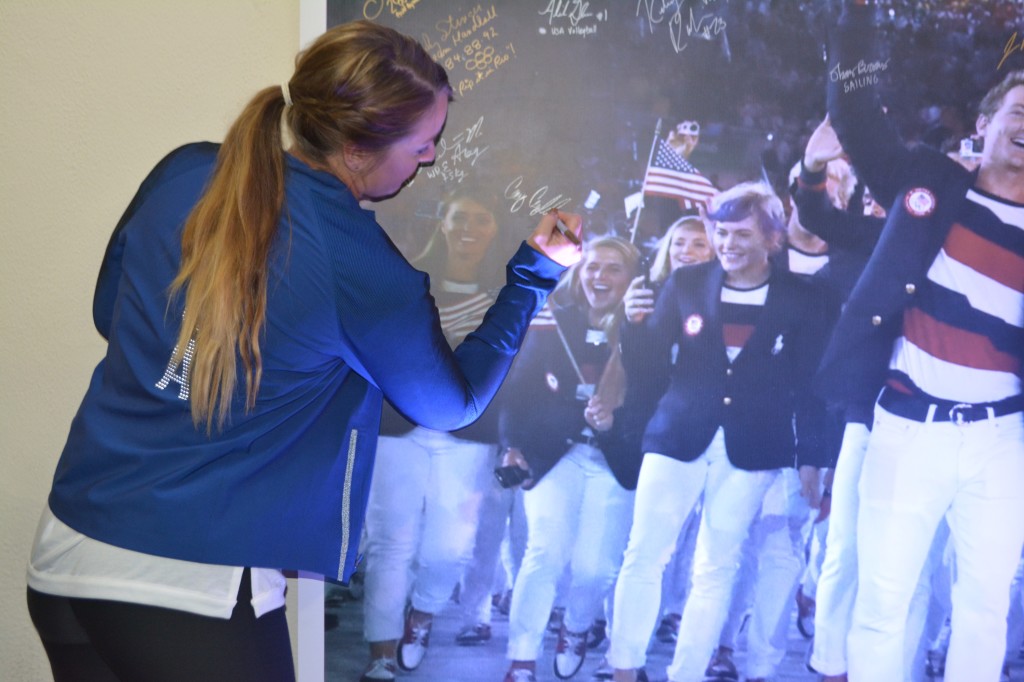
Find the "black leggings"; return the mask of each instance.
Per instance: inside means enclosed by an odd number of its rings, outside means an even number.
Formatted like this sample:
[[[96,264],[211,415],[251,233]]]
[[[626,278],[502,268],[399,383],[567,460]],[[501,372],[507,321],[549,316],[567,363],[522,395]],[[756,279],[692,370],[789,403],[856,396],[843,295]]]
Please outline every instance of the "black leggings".
[[[282,607],[256,619],[251,606],[251,580],[247,569],[243,576],[237,603],[229,620],[207,617],[176,610],[122,602],[59,597],[41,593],[29,588],[27,597],[30,616],[46,650],[56,682],[86,681],[90,682],[185,681],[293,682],[295,678],[285,612]]]

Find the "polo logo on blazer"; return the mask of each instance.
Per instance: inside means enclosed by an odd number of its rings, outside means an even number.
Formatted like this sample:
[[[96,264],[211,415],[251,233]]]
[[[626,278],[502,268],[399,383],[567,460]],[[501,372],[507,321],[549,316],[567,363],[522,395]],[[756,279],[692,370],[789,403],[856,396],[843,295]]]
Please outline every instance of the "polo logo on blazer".
[[[687,335],[692,336],[699,334],[703,327],[704,323],[703,319],[700,315],[695,313],[689,316],[684,323],[684,330]]]
[[[935,195],[929,189],[921,187],[917,187],[908,191],[904,198],[904,203],[905,207],[910,214],[916,217],[925,217],[929,216],[935,211],[936,201]]]

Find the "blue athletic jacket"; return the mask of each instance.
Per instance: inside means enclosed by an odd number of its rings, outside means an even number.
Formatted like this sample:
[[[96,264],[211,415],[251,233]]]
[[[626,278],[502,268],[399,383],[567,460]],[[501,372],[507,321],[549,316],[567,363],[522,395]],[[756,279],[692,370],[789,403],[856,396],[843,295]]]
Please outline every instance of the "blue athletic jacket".
[[[344,580],[354,571],[384,395],[411,421],[448,432],[473,422],[488,404],[504,377],[532,316],[540,309],[564,268],[524,244],[508,264],[507,283],[480,327],[453,352],[442,335],[427,276],[411,267],[373,218],[338,179],[287,156],[285,208],[270,259],[266,327],[261,339],[263,374],[255,409],[246,412],[241,388],[223,430],[192,426],[185,367],[171,365],[183,302],[168,298],[168,288],[180,265],[180,228],[212,173],[218,147],[207,143],[187,145],[171,153],[148,176],[118,226],[106,253],[94,301],[94,321],[109,343],[73,423],[56,471],[49,503],[56,517],[89,537],[141,552],[206,563],[307,570]]]

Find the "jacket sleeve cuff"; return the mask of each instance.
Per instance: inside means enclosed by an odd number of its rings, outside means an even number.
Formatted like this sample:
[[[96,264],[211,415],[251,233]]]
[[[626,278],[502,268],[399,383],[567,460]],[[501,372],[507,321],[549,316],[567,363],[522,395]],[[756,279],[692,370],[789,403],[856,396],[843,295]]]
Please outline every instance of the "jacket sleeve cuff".
[[[801,160],[801,169],[798,178],[798,183],[800,187],[818,191],[822,191],[826,188],[827,168],[817,172],[808,170]]]

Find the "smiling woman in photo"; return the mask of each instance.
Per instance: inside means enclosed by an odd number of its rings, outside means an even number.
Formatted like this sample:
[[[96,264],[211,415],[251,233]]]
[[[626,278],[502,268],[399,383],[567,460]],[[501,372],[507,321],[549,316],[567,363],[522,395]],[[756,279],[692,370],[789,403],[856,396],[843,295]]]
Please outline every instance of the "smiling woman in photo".
[[[470,427],[452,433],[414,426],[389,406],[384,412],[368,506],[365,543],[366,571],[364,606],[364,634],[370,648],[370,660],[362,680],[393,680],[397,668],[416,670],[426,655],[433,618],[446,604],[472,555],[480,510],[491,490],[498,451],[497,412],[492,408]],[[442,201],[438,226],[422,256],[412,262],[431,276],[431,293],[439,310],[442,331],[453,349],[478,325],[493,302],[505,250],[498,221],[499,200],[496,194],[478,185],[460,185]]]
[[[507,446],[506,461],[531,471],[522,497],[528,528],[527,547],[513,589],[509,625],[507,682],[532,682],[558,581],[568,565],[571,575],[564,617],[553,663],[557,677],[572,677],[583,663],[589,626],[601,614],[603,601],[614,583],[625,546],[633,500],[628,463],[600,450],[597,434],[612,427],[612,410],[622,402],[623,381],[617,348],[617,330],[622,317],[622,298],[638,267],[639,255],[633,244],[614,236],[588,242],[583,259],[563,283],[565,298],[543,311],[531,326],[523,352],[510,375],[507,391],[514,399],[501,402],[501,442]]]

